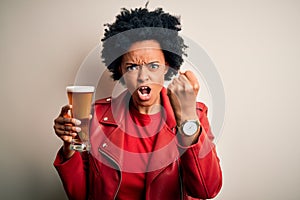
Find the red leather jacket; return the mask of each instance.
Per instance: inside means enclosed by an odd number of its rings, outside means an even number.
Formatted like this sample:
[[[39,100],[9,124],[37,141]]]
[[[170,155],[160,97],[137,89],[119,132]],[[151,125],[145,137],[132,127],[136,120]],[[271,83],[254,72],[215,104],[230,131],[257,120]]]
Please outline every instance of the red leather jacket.
[[[222,183],[222,174],[219,163],[214,144],[212,143],[213,137],[211,133],[207,117],[207,109],[205,105],[201,103],[197,103],[197,112],[202,127],[201,134],[198,139],[197,143],[187,147],[183,147],[177,142],[176,131],[176,123],[172,109],[164,88],[161,93],[162,103],[166,113],[166,121],[158,136],[154,153],[152,153],[149,164],[151,169],[146,173],[145,194],[145,200],[181,200],[204,199],[213,198],[220,191]],[[128,114],[126,110],[126,92],[115,101],[111,102],[111,98],[96,101],[94,108],[94,116],[92,121],[90,137],[92,148],[89,153],[82,153],[76,152],[69,160],[64,161],[59,151],[56,157],[54,164],[59,174],[69,199],[83,200],[84,199],[111,200],[115,199],[121,182],[121,170],[130,170],[129,168],[135,166],[134,161],[122,162],[127,158],[122,148],[124,131],[120,126],[121,121]],[[133,163],[129,167],[128,163]]]

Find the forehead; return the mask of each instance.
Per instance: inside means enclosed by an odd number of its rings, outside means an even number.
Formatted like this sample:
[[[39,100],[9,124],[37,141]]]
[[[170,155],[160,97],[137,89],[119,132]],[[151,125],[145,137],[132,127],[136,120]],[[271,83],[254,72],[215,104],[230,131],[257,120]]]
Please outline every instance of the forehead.
[[[127,53],[123,55],[123,59],[122,60],[126,62],[144,62],[159,61],[163,62],[164,60],[164,55],[161,49],[160,45],[157,41],[153,40],[146,40],[144,41],[139,41],[132,44],[128,50],[128,52]]]

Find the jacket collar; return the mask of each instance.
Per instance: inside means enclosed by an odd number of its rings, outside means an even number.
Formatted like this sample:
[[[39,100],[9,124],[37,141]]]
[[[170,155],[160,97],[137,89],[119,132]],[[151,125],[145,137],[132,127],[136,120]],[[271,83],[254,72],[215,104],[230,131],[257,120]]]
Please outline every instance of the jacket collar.
[[[100,123],[107,124],[115,125],[117,126],[121,124],[120,122],[122,122],[126,116],[126,114],[128,111],[131,97],[130,93],[127,90],[122,93],[116,98],[107,98],[110,99],[111,103],[110,109],[109,109],[105,112],[103,116],[102,116],[98,119]],[[165,109],[166,119],[166,123],[169,128],[172,129],[176,126],[176,122],[174,114],[169,98],[167,94],[167,89],[163,87],[160,94],[161,96],[162,107]]]
[[[105,126],[102,128],[110,127],[110,132],[103,131],[99,126],[95,129],[97,133],[93,133],[93,139],[91,138],[94,142],[94,147],[98,147],[97,149],[101,152],[106,154],[106,156],[110,157],[117,164],[121,170],[123,169],[122,162],[126,157],[124,155],[124,150],[122,149],[124,140],[124,134],[123,130],[121,126],[124,119],[127,115],[129,107],[130,97],[130,92],[126,91],[120,95],[116,98],[111,100],[110,105],[107,102],[108,108],[103,110],[103,106],[99,107],[101,114],[97,116],[99,123]],[[173,162],[178,158],[178,154],[176,142],[175,130],[176,122],[171,104],[167,95],[167,91],[164,87],[161,92],[162,107],[165,109],[166,119],[165,125],[158,135],[155,145],[154,150],[151,154],[149,162],[148,171],[152,171],[150,180],[152,179],[162,171],[164,167]],[[99,153],[97,150],[92,148],[94,156]],[[93,140],[97,140],[99,142],[96,142]]]

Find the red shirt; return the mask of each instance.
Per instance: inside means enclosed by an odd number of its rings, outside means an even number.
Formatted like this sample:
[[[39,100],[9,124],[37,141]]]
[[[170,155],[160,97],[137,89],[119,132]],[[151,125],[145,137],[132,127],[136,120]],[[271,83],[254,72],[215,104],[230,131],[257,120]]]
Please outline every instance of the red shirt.
[[[151,115],[142,114],[134,108],[130,106],[130,114],[131,118],[126,119],[126,130],[124,144],[124,150],[135,153],[147,153],[145,154],[140,154],[139,160],[125,159],[126,161],[139,166],[139,171],[135,172],[122,172],[122,179],[120,188],[117,197],[118,200],[127,200],[144,199],[145,187],[145,179],[147,170],[147,166],[149,158],[153,149],[157,136],[157,134],[162,127],[164,125],[161,112]]]

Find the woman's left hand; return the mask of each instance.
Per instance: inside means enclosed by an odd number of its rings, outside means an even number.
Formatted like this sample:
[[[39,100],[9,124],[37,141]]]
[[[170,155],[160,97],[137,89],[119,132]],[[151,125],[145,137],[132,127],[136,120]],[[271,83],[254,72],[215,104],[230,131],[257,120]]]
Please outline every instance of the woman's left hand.
[[[174,78],[172,82],[169,84],[168,89],[168,95],[173,108],[177,123],[177,125],[179,125],[186,120],[197,119],[198,119],[196,111],[196,101],[197,95],[199,91],[199,83],[196,77],[193,72],[189,71],[185,71],[187,72],[180,72],[179,76]]]

